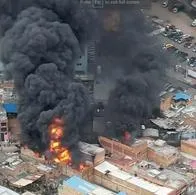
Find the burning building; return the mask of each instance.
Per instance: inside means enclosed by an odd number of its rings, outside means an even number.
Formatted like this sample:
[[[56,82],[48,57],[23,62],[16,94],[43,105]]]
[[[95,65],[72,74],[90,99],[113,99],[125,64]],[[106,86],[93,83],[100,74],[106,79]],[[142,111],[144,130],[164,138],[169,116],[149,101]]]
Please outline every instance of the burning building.
[[[17,93],[19,97],[18,104],[18,117],[21,127],[21,136],[22,144],[28,146],[28,148],[40,154],[45,154],[48,160],[52,159],[57,163],[68,165],[74,164],[76,161],[80,165],[80,153],[78,145],[79,140],[86,141],[86,125],[92,118],[92,100],[89,94],[89,90],[81,83],[75,82],[74,77],[75,60],[80,58],[82,46],[88,41],[97,25],[94,20],[94,13],[89,8],[88,10],[81,6],[78,0],[52,0],[48,2],[37,0],[28,1],[22,0],[13,1],[9,0],[0,5],[0,17],[4,19],[0,21],[2,32],[1,57],[8,77],[13,79]],[[146,21],[140,9],[130,8],[130,10],[123,11],[116,9],[112,11],[106,10],[100,10],[103,14],[103,26],[99,47],[99,53],[105,54],[109,53],[113,60],[105,64],[103,68],[105,74],[116,86],[110,93],[105,119],[111,123],[113,129],[111,133],[118,137],[125,133],[125,143],[129,140],[129,132],[137,131],[138,127],[147,119],[152,116],[157,105],[159,105],[159,99],[158,95],[164,73],[164,68],[167,63],[162,52],[161,47],[152,47],[154,39],[148,37],[147,32],[150,28]],[[131,149],[126,146],[121,147],[135,158],[142,158],[146,156],[145,144],[134,147],[134,144]],[[118,150],[120,144],[114,145]],[[91,140],[93,132],[89,132]],[[120,60],[115,60],[117,55]],[[86,57],[83,63],[87,63]],[[113,72],[117,73],[113,77]],[[107,75],[112,75],[110,79]],[[85,51],[85,57],[88,51]]]
[[[81,7],[78,0],[59,1],[55,0],[48,2],[33,0],[32,1],[20,0],[14,1],[10,0],[0,4],[1,19],[3,16],[5,23],[0,23],[2,35],[1,58],[6,72],[6,76],[14,80],[15,88],[19,97],[18,104],[18,116],[21,126],[21,132],[22,144],[35,151],[42,154],[49,150],[50,155],[54,156],[56,162],[62,161],[68,163],[71,159],[77,158],[77,146],[79,139],[83,136],[91,107],[91,102],[88,91],[83,84],[74,81],[74,60],[78,58],[81,54],[81,46],[85,44],[92,32],[92,21],[94,17],[92,10],[87,10]],[[60,131],[50,128],[56,118],[60,118],[63,122],[63,126]],[[20,41],[17,37],[21,37]],[[62,136],[59,135],[59,131]]]

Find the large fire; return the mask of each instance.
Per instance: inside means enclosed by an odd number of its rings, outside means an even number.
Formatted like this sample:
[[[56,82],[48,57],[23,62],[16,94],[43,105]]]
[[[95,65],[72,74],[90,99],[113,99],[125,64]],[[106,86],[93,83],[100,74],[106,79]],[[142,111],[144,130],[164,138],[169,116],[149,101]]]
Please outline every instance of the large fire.
[[[61,141],[62,141],[63,133],[63,121],[60,119],[55,119],[51,125],[50,125],[49,129],[50,137],[49,150],[53,157],[54,162],[58,163],[62,163],[68,165],[72,165],[72,160],[70,151],[66,147],[62,146]],[[81,163],[80,162],[78,169],[79,171],[83,171],[87,166],[85,164]]]
[[[49,129],[50,131],[50,143],[49,148],[50,152],[54,155],[54,161],[57,163],[61,163],[70,164],[71,162],[71,155],[68,149],[67,148],[62,146],[61,141],[63,134],[63,128],[62,123],[58,118],[58,120],[56,119],[54,123],[54,124],[51,125]]]

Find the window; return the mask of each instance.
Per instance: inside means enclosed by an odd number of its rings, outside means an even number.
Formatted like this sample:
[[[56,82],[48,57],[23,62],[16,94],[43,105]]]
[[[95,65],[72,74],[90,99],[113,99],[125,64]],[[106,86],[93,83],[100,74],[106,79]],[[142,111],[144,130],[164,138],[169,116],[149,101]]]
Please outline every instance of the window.
[[[5,128],[6,124],[5,122],[0,124],[2,125],[0,126],[4,126]]]
[[[7,131],[7,128],[1,128],[2,133],[3,132]]]
[[[82,66],[82,63],[77,63],[77,66]]]

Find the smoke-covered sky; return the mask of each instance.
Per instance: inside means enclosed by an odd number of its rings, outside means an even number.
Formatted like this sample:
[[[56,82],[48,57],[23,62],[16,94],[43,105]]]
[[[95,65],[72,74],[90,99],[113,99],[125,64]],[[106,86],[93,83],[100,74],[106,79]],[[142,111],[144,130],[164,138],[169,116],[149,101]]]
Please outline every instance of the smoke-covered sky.
[[[92,30],[95,29],[94,14],[89,10],[81,9],[79,0],[0,0],[0,13],[1,59],[3,62],[8,76],[14,79],[16,88],[19,95],[19,113],[18,117],[20,121],[22,129],[22,137],[23,143],[28,145],[31,149],[45,151],[48,147],[49,140],[48,131],[48,127],[55,117],[63,118],[65,124],[63,142],[65,146],[72,147],[77,143],[80,137],[84,136],[84,126],[86,125],[91,107],[91,103],[87,89],[83,85],[73,82],[73,61],[80,53],[80,46],[93,34]],[[118,36],[109,33],[99,35],[106,38],[101,40],[101,50],[108,49],[113,58],[108,64],[104,62],[104,75],[116,83],[116,87],[111,91],[106,112],[105,120],[112,122],[112,132],[121,137],[124,130],[132,131],[138,129],[140,124],[153,115],[153,110],[159,107],[159,99],[158,95],[161,89],[165,66],[168,63],[162,51],[158,40],[153,39],[147,35],[151,28],[146,22],[141,12],[131,8],[127,11],[123,11],[123,24],[120,26],[122,30]],[[112,72],[115,72],[114,77],[110,76]],[[122,56],[116,56],[116,52]]]
[[[101,48],[105,49],[103,55],[107,54],[113,60],[107,64],[107,58],[104,67],[105,75],[110,75],[109,78],[116,82],[115,88],[111,91],[106,111],[106,121],[111,121],[113,125],[108,128],[112,130],[112,135],[118,137],[123,135],[125,131],[135,131],[140,129],[140,125],[155,114],[159,113],[159,108],[160,100],[159,95],[163,82],[165,68],[168,64],[167,56],[164,53],[161,48],[161,41],[156,37],[150,37],[148,33],[152,31],[151,23],[147,22],[145,17],[140,10],[132,9],[121,11],[120,32],[103,32],[104,41],[101,41]],[[119,75],[113,74],[114,76],[112,79],[112,72],[117,69],[121,70]],[[118,50],[122,52],[115,52]]]
[[[80,46],[90,35],[88,29],[91,29],[93,14],[90,10],[86,11],[80,8],[79,0],[0,0],[0,26],[2,39],[1,42],[1,60],[3,61],[7,75],[14,79],[16,88],[19,96],[19,106],[18,117],[20,121],[22,129],[22,139],[23,143],[28,145],[33,150],[43,151],[47,149],[49,144],[48,127],[55,117],[62,118],[65,124],[63,142],[65,146],[71,147],[78,142],[79,136],[83,135],[83,127],[86,122],[88,113],[90,109],[90,101],[88,91],[83,85],[73,82],[73,61],[80,53]]]

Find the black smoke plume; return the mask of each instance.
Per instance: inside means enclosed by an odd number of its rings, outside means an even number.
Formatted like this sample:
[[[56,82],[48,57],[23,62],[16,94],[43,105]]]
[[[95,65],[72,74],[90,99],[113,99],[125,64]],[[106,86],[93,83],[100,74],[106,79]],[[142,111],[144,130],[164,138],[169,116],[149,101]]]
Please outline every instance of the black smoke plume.
[[[73,82],[73,61],[80,53],[80,45],[87,40],[90,35],[89,31],[91,23],[89,15],[92,16],[91,10],[87,11],[81,8],[78,0],[0,0],[0,8],[1,34],[3,37],[1,43],[1,58],[4,64],[6,72],[14,79],[16,89],[19,96],[19,104],[18,117],[20,121],[22,129],[22,142],[32,149],[41,152],[45,151],[48,147],[49,142],[48,127],[55,118],[62,118],[65,124],[64,129],[64,136],[62,140],[63,145],[71,148],[76,146],[80,136],[83,136],[83,128],[86,122],[88,112],[91,108],[88,92],[84,86],[78,83]]]
[[[163,83],[163,79],[165,75],[165,68],[168,64],[167,57],[161,49],[161,41],[156,37],[149,36],[149,33],[153,30],[151,25],[140,10],[132,9],[131,8],[127,11],[121,9],[120,30],[116,32],[103,32],[104,42],[102,41],[99,48],[107,48],[107,50],[103,51],[102,55],[108,55],[112,59],[112,63],[105,67],[105,71],[107,71],[107,75],[110,75],[110,79],[113,79],[116,84],[115,88],[111,91],[106,110],[106,121],[111,123],[109,128],[114,130],[115,136],[120,137],[127,131],[132,132],[133,136],[135,136],[135,132],[139,132],[140,126],[141,124],[145,124],[145,121],[154,116],[160,113],[159,107],[160,103],[159,95]],[[116,75],[112,78],[112,70],[116,69],[121,69],[120,78],[117,79]],[[121,51],[116,54],[116,48]]]

